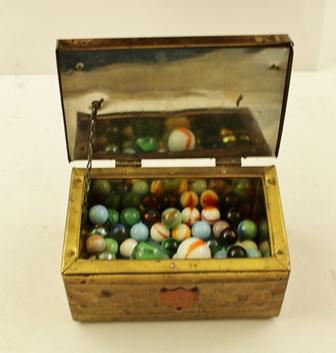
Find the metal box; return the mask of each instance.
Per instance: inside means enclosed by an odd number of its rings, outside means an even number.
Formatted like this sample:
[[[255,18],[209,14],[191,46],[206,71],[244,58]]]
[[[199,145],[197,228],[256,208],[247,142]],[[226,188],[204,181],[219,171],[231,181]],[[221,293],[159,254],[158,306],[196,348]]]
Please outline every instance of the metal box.
[[[276,157],[279,151],[290,79],[293,52],[291,39],[285,35],[260,36],[70,40],[59,40],[56,49],[60,88],[69,161],[89,159],[87,169],[73,168],[71,181],[62,260],[62,275],[73,319],[81,321],[212,319],[229,318],[260,318],[278,316],[283,302],[290,271],[290,264],[278,185],[275,167],[241,167],[241,159],[255,156]],[[187,204],[179,199],[197,181],[205,181],[205,190],[213,190],[217,196],[216,206],[220,214],[220,220],[226,220],[236,232],[240,222],[248,219],[254,222],[258,230],[253,240],[257,246],[266,242],[266,249],[258,249],[265,256],[215,258],[214,253],[207,259],[172,257],[145,259],[124,259],[118,255],[113,261],[96,259],[96,255],[88,254],[85,245],[92,227],[88,211],[95,203],[113,207],[107,200],[111,193],[117,193],[115,185],[119,183],[127,187],[119,194],[132,191],[132,185],[143,180],[148,189],[136,205],[140,218],[150,229],[153,223],[146,218],[146,205],[143,200],[144,196],[156,193],[153,182],[161,184],[156,210],[161,218],[165,208],[172,207],[181,212]],[[213,167],[143,167],[144,160],[178,159],[187,162],[194,157],[214,161]],[[91,168],[92,159],[115,160],[115,168]],[[90,184],[106,179],[111,187],[106,194],[96,193]],[[234,216],[228,215],[229,205],[224,197],[229,193],[238,197]],[[193,139],[181,137],[171,142],[172,130],[187,129]],[[103,225],[109,238],[114,221],[109,218]],[[197,195],[197,207],[202,221],[201,190]],[[223,246],[225,250],[246,240],[240,233],[237,243]],[[120,223],[120,215],[126,206],[119,203],[116,207]],[[209,222],[211,230],[210,240],[215,238],[213,222]],[[171,186],[162,189],[164,182]],[[117,239],[119,247],[124,239]],[[202,240],[210,246],[208,239]]]

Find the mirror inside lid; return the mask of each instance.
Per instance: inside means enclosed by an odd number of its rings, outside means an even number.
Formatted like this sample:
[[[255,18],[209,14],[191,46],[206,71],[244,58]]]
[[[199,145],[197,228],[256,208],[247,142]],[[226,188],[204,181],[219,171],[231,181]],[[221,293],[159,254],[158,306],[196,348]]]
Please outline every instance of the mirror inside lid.
[[[98,112],[94,133],[93,159],[117,159],[216,157],[225,158],[255,156],[277,156],[279,148],[289,84],[292,60],[292,43],[287,35],[273,36],[158,38],[74,40],[60,40],[57,44],[57,60],[69,160],[87,159],[89,142],[92,101],[104,100]]]

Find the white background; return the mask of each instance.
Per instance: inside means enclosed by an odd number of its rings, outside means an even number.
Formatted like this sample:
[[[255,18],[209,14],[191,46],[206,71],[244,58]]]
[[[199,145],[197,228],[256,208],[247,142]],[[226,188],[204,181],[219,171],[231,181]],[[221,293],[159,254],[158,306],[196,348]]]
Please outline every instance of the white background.
[[[0,0],[0,156],[1,244],[0,269],[0,352],[90,352],[95,351],[136,352],[243,352],[335,352],[336,340],[336,233],[335,150],[336,112],[335,104],[336,90],[336,2],[332,0],[234,1],[197,0],[143,1],[46,1]],[[166,36],[248,34],[264,34],[269,33],[289,33],[295,44],[295,62],[280,153],[276,161],[291,258],[292,271],[281,314],[278,318],[268,320],[226,320],[212,321],[108,323],[83,324],[72,321],[60,273],[61,253],[71,168],[67,160],[54,50],[57,38]]]

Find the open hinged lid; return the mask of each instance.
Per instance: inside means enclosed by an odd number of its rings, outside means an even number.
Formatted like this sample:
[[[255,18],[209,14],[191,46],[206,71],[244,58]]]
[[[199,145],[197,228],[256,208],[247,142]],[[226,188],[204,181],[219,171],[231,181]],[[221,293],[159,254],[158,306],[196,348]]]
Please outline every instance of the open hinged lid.
[[[91,103],[103,99],[104,103],[98,113],[95,129],[93,159],[137,160],[148,158],[236,158],[252,156],[278,156],[289,85],[293,53],[291,40],[287,35],[264,36],[110,39],[78,40],[59,40],[57,44],[57,61],[69,161],[87,159],[90,131]]]

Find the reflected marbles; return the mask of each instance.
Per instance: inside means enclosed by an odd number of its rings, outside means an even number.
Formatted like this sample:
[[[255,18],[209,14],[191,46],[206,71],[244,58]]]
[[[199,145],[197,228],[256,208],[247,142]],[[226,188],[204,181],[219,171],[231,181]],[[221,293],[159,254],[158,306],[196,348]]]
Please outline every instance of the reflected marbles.
[[[195,148],[195,137],[193,133],[188,129],[184,128],[177,128],[173,130],[169,136],[168,141],[168,147],[171,152],[176,152],[192,150]]]

